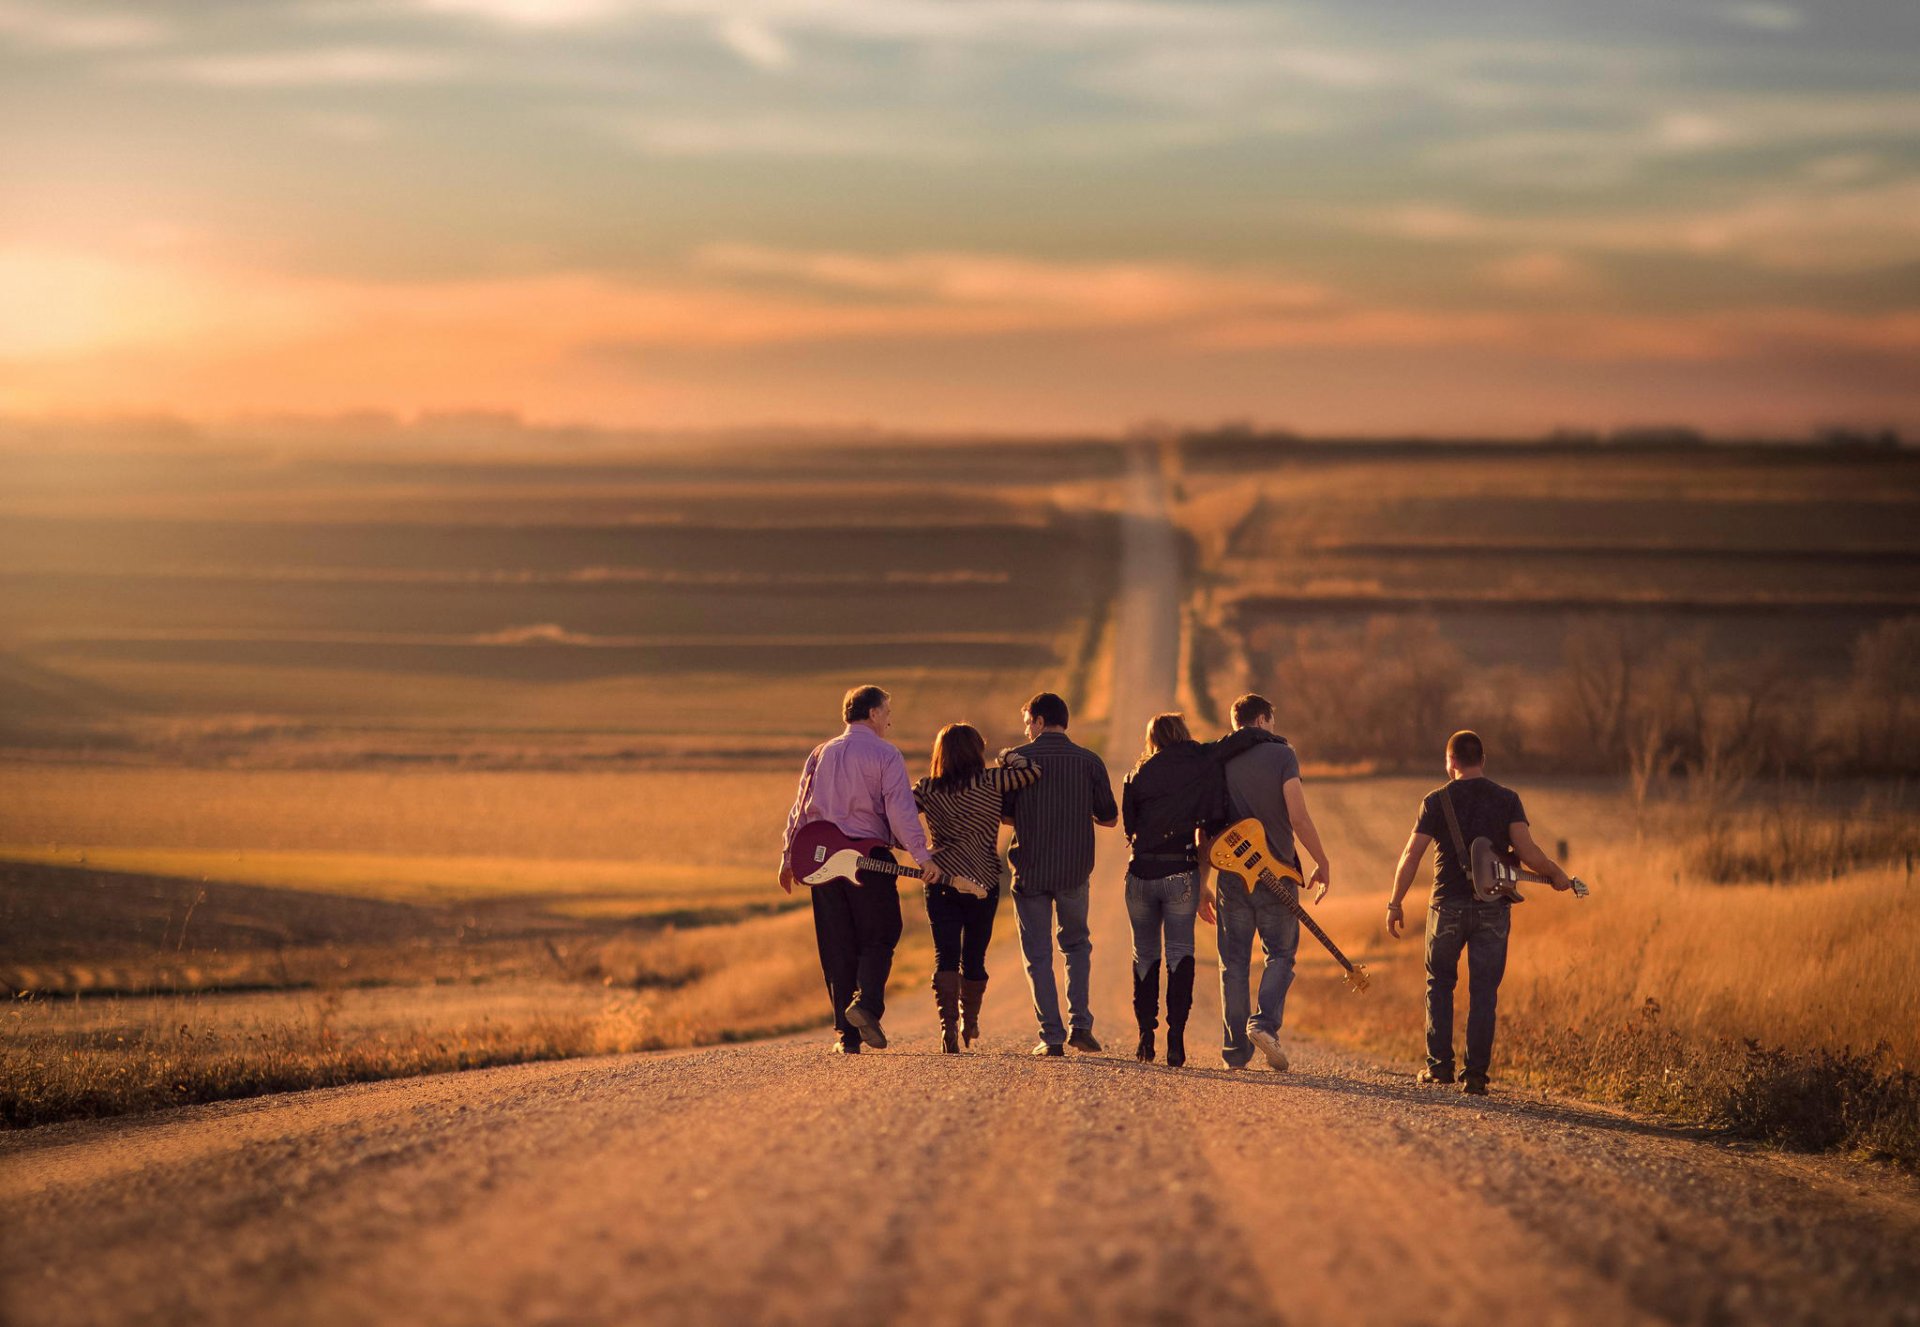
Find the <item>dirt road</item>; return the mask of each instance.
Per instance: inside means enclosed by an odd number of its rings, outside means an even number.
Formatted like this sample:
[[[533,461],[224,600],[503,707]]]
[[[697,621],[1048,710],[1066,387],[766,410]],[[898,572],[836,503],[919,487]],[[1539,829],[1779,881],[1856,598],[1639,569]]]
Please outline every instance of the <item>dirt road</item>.
[[[1096,1008],[1112,1054],[1037,1061],[1012,945],[999,945],[984,1054],[939,1056],[921,1000],[897,1009],[889,1053],[830,1058],[820,1037],[679,1053],[527,1066],[181,1110],[157,1117],[41,1129],[0,1139],[0,1308],[8,1323],[741,1323],[1341,1322],[1345,1323],[1920,1322],[1920,1196],[1910,1184],[1859,1168],[1732,1150],[1611,1111],[1507,1095],[1481,1100],[1416,1088],[1406,1073],[1301,1043],[1293,1073],[1225,1073],[1207,1050],[1218,998],[1203,979],[1194,1068],[1178,1071],[1124,1060],[1127,967],[1117,836],[1108,836],[1096,889]],[[1115,682],[1115,773],[1126,765],[1144,717],[1172,698],[1177,576],[1154,475],[1134,478]]]

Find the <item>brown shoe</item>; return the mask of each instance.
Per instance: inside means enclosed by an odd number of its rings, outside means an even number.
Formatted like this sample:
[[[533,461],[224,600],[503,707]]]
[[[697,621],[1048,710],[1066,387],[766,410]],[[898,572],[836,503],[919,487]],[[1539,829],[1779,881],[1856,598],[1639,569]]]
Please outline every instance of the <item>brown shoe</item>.
[[[857,1003],[850,1005],[845,1012],[846,1019],[856,1030],[865,1044],[877,1049],[887,1048],[888,1041],[876,1017]]]
[[[1290,1060],[1273,1034],[1260,1028],[1253,1028],[1248,1031],[1249,1038],[1266,1058],[1271,1068],[1279,1073],[1289,1070]]]

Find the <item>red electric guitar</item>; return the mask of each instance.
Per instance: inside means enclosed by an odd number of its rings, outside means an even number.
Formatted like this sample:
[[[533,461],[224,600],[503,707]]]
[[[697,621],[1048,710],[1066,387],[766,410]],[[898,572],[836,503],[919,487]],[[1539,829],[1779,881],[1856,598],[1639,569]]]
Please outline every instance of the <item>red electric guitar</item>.
[[[877,855],[890,852],[890,845],[880,839],[859,839],[847,835],[830,822],[817,820],[801,827],[796,833],[787,860],[790,872],[801,885],[818,886],[842,879],[858,886],[882,881],[863,877],[924,877],[924,869]],[[942,881],[963,892],[983,899],[989,893],[983,885],[966,877],[949,874]]]

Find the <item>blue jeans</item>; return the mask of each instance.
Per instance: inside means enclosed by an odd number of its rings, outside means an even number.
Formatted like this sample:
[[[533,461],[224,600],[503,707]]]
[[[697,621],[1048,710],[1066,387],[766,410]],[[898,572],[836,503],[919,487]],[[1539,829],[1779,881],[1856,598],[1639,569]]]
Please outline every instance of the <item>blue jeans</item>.
[[[1509,941],[1511,905],[1466,899],[1440,901],[1429,907],[1426,935],[1426,1043],[1428,1068],[1437,1074],[1451,1075],[1454,1068],[1453,1039],[1453,1010],[1459,960],[1464,948],[1468,962],[1470,1006],[1466,1023],[1465,1075],[1484,1079],[1488,1073],[1496,1026],[1498,988],[1504,974]]]
[[[1013,895],[1021,944],[1041,1038],[1049,1045],[1064,1045],[1068,1032],[1062,1022],[1053,961],[1056,912],[1059,947],[1064,956],[1067,975],[1067,999],[1072,1029],[1091,1031],[1094,1023],[1089,1004],[1091,942],[1089,924],[1090,889],[1085,883],[1076,890],[1057,893],[1015,891]]]
[[[1223,1061],[1238,1068],[1250,1063],[1254,1048],[1248,1033],[1254,1027],[1276,1035],[1282,1026],[1285,1001],[1293,979],[1300,934],[1299,921],[1272,892],[1255,886],[1250,894],[1237,883],[1239,877],[1223,874],[1218,881],[1217,939],[1221,968],[1223,1020]],[[1254,935],[1258,933],[1266,963],[1259,985],[1257,1009],[1249,1017],[1251,951]]]
[[[1195,948],[1194,935],[1199,893],[1194,872],[1189,871],[1159,879],[1145,879],[1129,874],[1126,879],[1126,902],[1133,933],[1133,960],[1135,976],[1142,976],[1153,963],[1161,962],[1163,930],[1166,966],[1169,972],[1184,958],[1192,958]]]

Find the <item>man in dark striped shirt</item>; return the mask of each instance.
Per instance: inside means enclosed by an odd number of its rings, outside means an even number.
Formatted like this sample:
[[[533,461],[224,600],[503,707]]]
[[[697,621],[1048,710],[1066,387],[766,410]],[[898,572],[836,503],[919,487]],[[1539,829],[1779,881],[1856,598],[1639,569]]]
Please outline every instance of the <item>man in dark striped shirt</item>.
[[[1113,827],[1120,817],[1107,769],[1099,755],[1070,741],[1066,733],[1070,714],[1065,700],[1052,693],[1039,693],[1027,703],[1022,716],[1029,742],[1015,750],[1044,771],[1038,782],[1003,796],[1003,816],[1014,829],[1009,856],[1013,869],[1012,896],[1041,1039],[1033,1054],[1061,1056],[1067,1043],[1082,1051],[1099,1052],[1089,1002],[1090,971],[1089,880],[1094,864],[1094,826]],[[1062,1021],[1053,963],[1056,918],[1059,946],[1065,958],[1071,1035]]]

